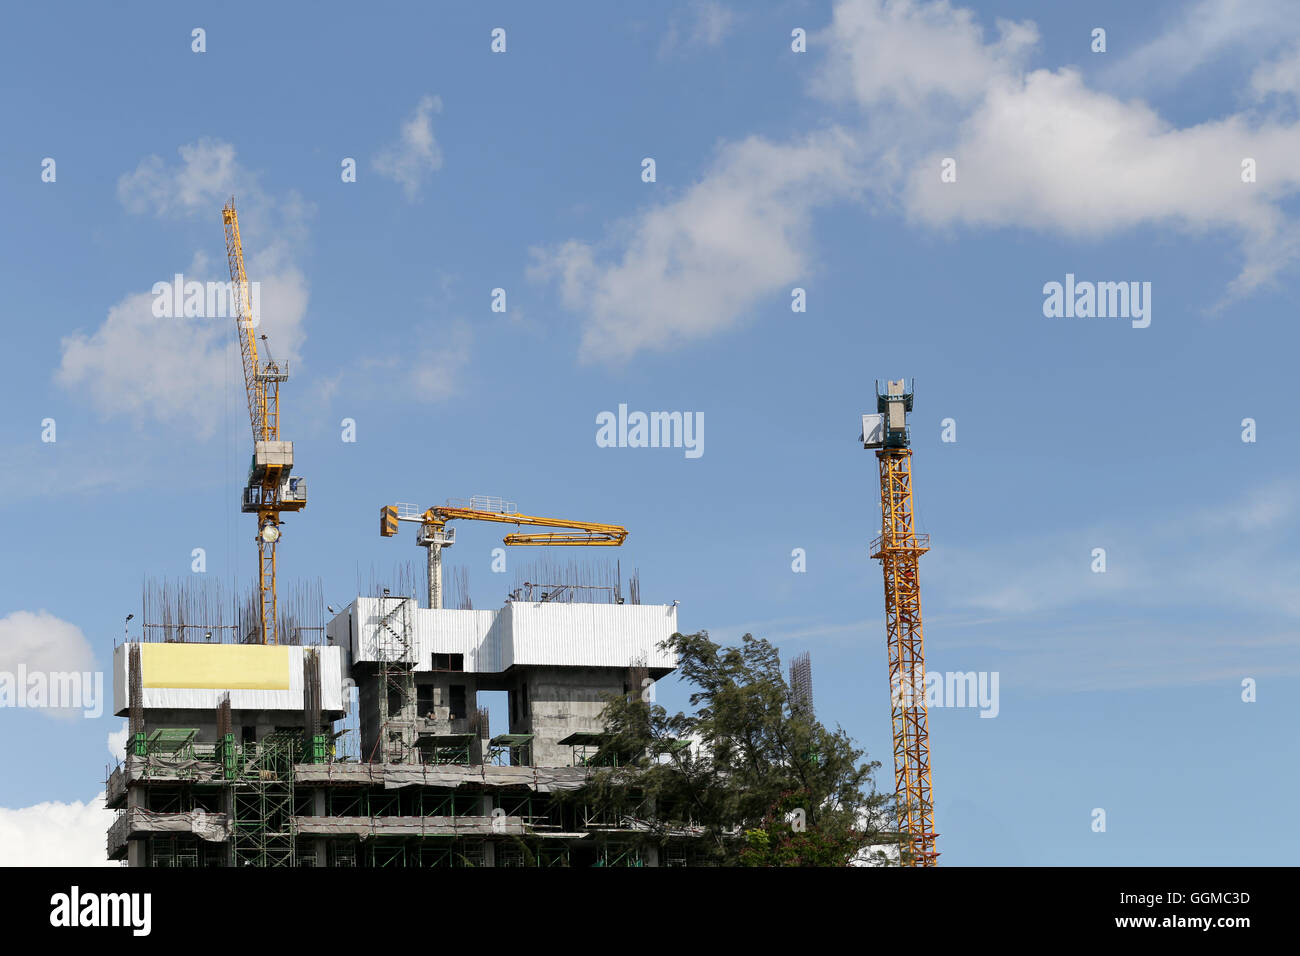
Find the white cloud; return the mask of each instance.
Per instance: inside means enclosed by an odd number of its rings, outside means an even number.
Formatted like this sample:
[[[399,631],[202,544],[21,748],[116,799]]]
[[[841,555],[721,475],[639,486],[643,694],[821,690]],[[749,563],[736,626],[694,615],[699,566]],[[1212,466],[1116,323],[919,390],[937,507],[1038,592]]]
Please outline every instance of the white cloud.
[[[128,210],[138,213],[150,212],[159,217],[180,213],[187,215],[198,213],[210,215],[225,202],[245,177],[237,167],[234,147],[228,143],[205,138],[178,148],[181,164],[169,167],[157,154],[144,159],[135,170],[120,177],[117,188],[119,199]]]
[[[1148,105],[1091,89],[1075,69],[1025,71],[1023,62],[1038,35],[1034,25],[999,22],[999,38],[986,43],[970,12],[943,2],[841,0],[826,38],[832,49],[817,89],[852,96],[868,114],[871,133],[863,153],[905,172],[905,187],[895,195],[913,223],[930,227],[1024,227],[1075,238],[1109,236],[1146,224],[1196,235],[1219,230],[1238,237],[1244,262],[1229,291],[1242,295],[1269,280],[1297,258],[1300,236],[1278,205],[1300,192],[1300,171],[1291,160],[1300,148],[1300,125],[1238,113],[1180,129]],[[1216,30],[1205,26],[1231,19],[1239,4],[1214,0],[1151,46],[1149,56],[1212,55]],[[1279,6],[1265,3],[1227,31],[1232,42],[1277,42]],[[940,159],[951,156],[957,161],[957,183],[944,183],[939,176]],[[1256,184],[1241,183],[1241,164],[1244,157],[1255,158],[1260,173]],[[1285,84],[1289,67],[1283,64],[1257,81],[1266,87]]]
[[[1079,239],[1098,239],[1148,225],[1193,235],[1224,231],[1241,244],[1240,271],[1227,290],[1240,296],[1269,281],[1300,257],[1300,232],[1280,206],[1300,192],[1300,124],[1243,113],[1179,128],[1149,106],[1090,88],[1075,69],[1025,71],[1039,35],[1033,23],[1000,21],[989,37],[970,11],[943,0],[840,0],[818,41],[828,47],[824,67],[811,85],[823,96],[857,103],[863,112],[861,128],[821,133],[788,144],[753,138],[723,146],[712,168],[685,194],[651,206],[614,228],[601,247],[577,238],[532,251],[531,277],[556,280],[564,304],[584,318],[579,355],[585,361],[624,360],[639,352],[671,349],[737,325],[754,306],[813,269],[808,230],[816,208],[854,193],[854,182],[865,183],[878,207],[900,209],[913,225],[929,229],[1019,227]],[[1194,48],[1209,56],[1209,33],[1198,26],[1180,28],[1154,51]],[[1258,90],[1288,89],[1300,66],[1285,58],[1255,77]],[[1238,40],[1268,32],[1269,16],[1256,13],[1233,36]],[[1201,5],[1212,23],[1231,12],[1235,4],[1222,1]],[[957,159],[957,182],[940,181],[940,160]],[[1244,157],[1257,161],[1258,183],[1240,181]]]
[[[142,424],[146,419],[194,428],[202,438],[210,434],[222,415],[224,373],[223,350],[231,335],[224,323],[206,319],[160,319],[152,316],[153,295],[147,292],[130,295],[110,308],[105,322],[92,333],[67,336],[62,341],[62,360],[55,380],[65,387],[83,390],[103,417],[124,415]]]
[[[1230,52],[1244,51],[1252,62],[1262,58],[1264,52],[1300,34],[1300,19],[1296,18],[1293,0],[1201,0],[1195,4],[1182,6],[1171,25],[1117,61],[1105,77],[1108,83],[1159,89],[1170,88],[1202,67],[1218,62]]]
[[[408,199],[414,200],[430,174],[442,167],[442,153],[432,131],[432,114],[441,112],[442,102],[438,96],[425,95],[419,102],[414,113],[402,126],[399,141],[377,152],[372,162],[372,167],[376,173],[401,185]]]
[[[159,318],[153,315],[153,293],[135,293],[112,306],[105,321],[92,333],[77,333],[62,338],[62,360],[54,378],[62,387],[85,391],[102,417],[125,416],[140,424],[150,420],[193,430],[200,437],[209,437],[223,418],[228,369],[234,368],[237,379],[232,388],[243,390],[233,318]],[[262,322],[258,330],[275,343],[273,354],[279,362],[296,360],[304,335],[302,327],[308,298],[306,279],[297,268],[275,256],[258,256],[249,261],[249,273],[260,277]],[[186,280],[225,281],[220,275],[189,270]],[[272,273],[257,270],[257,262],[274,262],[281,271]]]
[[[830,26],[818,39],[829,45],[826,68],[813,84],[816,91],[836,99],[850,96],[865,107],[891,103],[910,111],[931,110],[936,99],[965,103],[976,102],[995,79],[1013,75],[1038,39],[1037,27],[1029,22],[997,21],[998,39],[986,44],[983,30],[968,9],[952,7],[948,2],[922,3],[911,0],[843,0],[836,4]]]
[[[1251,77],[1251,85],[1257,95],[1262,97],[1272,93],[1277,93],[1300,96],[1300,43],[1290,48],[1276,58],[1257,67]]]
[[[668,28],[660,44],[659,53],[661,57],[668,56],[681,47],[717,47],[733,29],[738,18],[734,11],[717,0],[694,0],[689,5],[686,18],[675,16],[670,18]]]
[[[93,650],[80,628],[44,610],[34,611],[15,611],[0,619],[0,672],[16,675],[23,669],[28,673],[92,673],[97,670]],[[46,707],[37,711],[47,716],[70,719],[83,716],[84,709]]]
[[[12,671],[20,664],[25,664],[29,670],[88,670],[94,666],[94,655],[80,628],[45,611],[15,611],[0,619],[0,670]]]
[[[1194,234],[1223,229],[1241,237],[1246,260],[1235,285],[1245,292],[1272,276],[1294,250],[1295,236],[1276,203],[1300,190],[1300,168],[1288,159],[1300,152],[1300,126],[1268,123],[1255,126],[1239,115],[1186,128],[1174,128],[1143,102],[1126,103],[1087,88],[1077,71],[1036,71],[1023,78],[995,82],[959,131],[955,142],[914,165],[903,201],[913,220],[931,226],[947,225],[1028,227],[1073,237],[1101,237],[1144,224],[1158,224]],[[1261,172],[1259,184],[1241,183],[1242,157],[1254,157]],[[958,182],[942,183],[937,171],[944,155],[956,158]]]
[[[107,736],[107,744],[110,754],[118,761],[124,760],[126,755],[125,751],[130,732],[129,722],[123,721],[118,731],[110,732]]]
[[[113,812],[104,808],[104,796],[102,792],[88,802],[47,802],[16,809],[0,808],[0,866],[119,866],[106,858],[107,831],[114,818]]]
[[[101,417],[128,417],[137,423],[158,422],[209,436],[223,417],[228,370],[234,369],[236,391],[243,387],[233,317],[163,318],[153,315],[154,293],[131,293],[109,308],[106,318],[94,331],[73,333],[61,339],[62,357],[54,378],[58,384],[89,396]],[[295,192],[274,200],[259,188],[253,176],[238,165],[231,144],[206,139],[180,147],[181,164],[169,167],[153,155],[119,180],[119,198],[128,209],[167,217],[210,216],[214,243],[225,244],[220,231],[220,208],[235,190],[239,190],[240,226],[249,280],[260,286],[260,335],[265,333],[277,361],[297,361],[304,340],[308,290],[306,278],[293,261],[292,248],[305,237],[305,222],[312,210]],[[186,281],[227,283],[224,256],[212,257],[200,249],[182,273]],[[176,268],[160,268],[155,281],[171,283]]]
[[[575,239],[555,247],[533,249],[529,277],[557,280],[565,305],[588,315],[579,351],[583,361],[624,360],[640,350],[665,350],[735,325],[756,303],[807,274],[811,266],[806,240],[813,207],[855,191],[851,169],[852,142],[841,131],[818,132],[791,144],[777,144],[756,136],[724,147],[710,171],[679,198],[651,208],[619,230],[617,250],[609,257],[590,244]]]

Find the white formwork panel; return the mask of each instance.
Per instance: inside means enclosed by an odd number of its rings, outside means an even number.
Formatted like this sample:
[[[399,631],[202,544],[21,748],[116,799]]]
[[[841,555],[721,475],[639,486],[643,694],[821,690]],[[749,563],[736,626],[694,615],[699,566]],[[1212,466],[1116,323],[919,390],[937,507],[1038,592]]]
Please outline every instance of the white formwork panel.
[[[657,646],[677,630],[676,606],[525,602],[515,601],[498,610],[425,609],[412,606],[409,610],[417,671],[431,670],[433,654],[463,654],[465,672],[500,673],[515,665],[626,667],[642,661],[650,668],[676,668],[675,655]],[[358,598],[352,609],[354,662],[375,661],[380,617],[378,598]]]
[[[508,645],[508,636],[501,632],[508,624],[499,610],[416,609],[413,617],[417,655],[417,670],[430,670],[432,654],[462,654],[464,670],[468,672],[498,672],[505,669],[503,662],[503,648]]]
[[[412,645],[417,671],[430,671],[432,653],[463,654],[465,671],[492,672],[505,669],[503,662],[508,646],[508,635],[502,635],[501,610],[424,609],[411,600],[408,610]],[[359,597],[349,608],[337,616],[336,620],[351,616],[352,656],[354,662],[377,661],[381,615],[379,598]],[[395,605],[389,599],[388,610]]]
[[[676,631],[676,608],[672,606],[511,602],[508,608],[512,620],[514,664],[607,667],[625,667],[641,661],[651,668],[676,667],[674,654],[657,646]]]

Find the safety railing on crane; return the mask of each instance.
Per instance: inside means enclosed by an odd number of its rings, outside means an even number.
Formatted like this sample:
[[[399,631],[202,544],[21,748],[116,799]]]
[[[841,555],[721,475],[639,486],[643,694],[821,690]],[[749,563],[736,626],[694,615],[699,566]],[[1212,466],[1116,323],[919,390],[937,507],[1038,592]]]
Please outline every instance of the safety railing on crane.
[[[905,533],[893,535],[879,535],[871,541],[869,549],[873,554],[882,550],[888,536],[889,541],[888,547],[893,550],[929,550],[930,537],[928,533],[909,534]]]
[[[517,503],[495,496],[474,495],[468,499],[448,499],[446,503],[447,507],[507,514],[518,514]]]

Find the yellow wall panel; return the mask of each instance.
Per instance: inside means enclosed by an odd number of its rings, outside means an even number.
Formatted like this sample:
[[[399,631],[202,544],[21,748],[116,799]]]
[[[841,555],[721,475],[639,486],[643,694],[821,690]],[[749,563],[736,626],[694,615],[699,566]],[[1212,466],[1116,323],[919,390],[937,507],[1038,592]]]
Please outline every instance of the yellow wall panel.
[[[191,688],[288,690],[290,686],[290,648],[286,646],[182,644],[146,644],[142,645],[142,685],[147,688]]]

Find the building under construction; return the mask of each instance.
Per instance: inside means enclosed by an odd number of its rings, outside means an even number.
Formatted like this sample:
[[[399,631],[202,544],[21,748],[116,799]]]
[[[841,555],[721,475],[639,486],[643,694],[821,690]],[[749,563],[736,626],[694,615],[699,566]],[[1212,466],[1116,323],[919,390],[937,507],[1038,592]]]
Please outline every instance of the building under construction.
[[[300,513],[307,505],[306,480],[294,473],[294,446],[280,431],[282,387],[289,377],[288,362],[274,360],[252,303],[234,197],[221,210],[253,448],[239,510],[256,516],[258,573],[254,594],[235,625],[224,625],[212,602],[165,590],[142,607],[141,640],[114,649],[115,713],[130,718],[126,760],[107,775],[107,805],[117,812],[106,841],[109,857],[134,865],[250,866],[652,865],[693,861],[689,831],[654,843],[636,839],[652,807],[608,818],[571,799],[597,767],[627,762],[603,733],[602,711],[610,695],[641,693],[678,663],[660,644],[677,631],[676,606],[641,605],[635,577],[628,604],[614,588],[609,603],[575,603],[572,596],[607,591],[589,581],[518,588],[499,610],[447,609],[442,600],[442,551],[456,542],[451,520],[511,524],[504,545],[618,547],[628,535],[622,526],[527,515],[500,498],[478,498],[427,508],[393,504],[381,508],[380,534],[391,538],[403,520],[418,524],[417,544],[427,552],[428,607],[376,586],[318,627],[301,620],[324,604],[319,595],[282,604],[277,579],[283,513]],[[479,693],[506,692],[508,731],[493,735]],[[337,724],[354,717],[356,750],[339,746]]]
[[[116,647],[114,659],[115,713],[130,718],[127,756],[107,779],[107,805],[117,813],[108,835],[108,856],[135,866],[444,866],[683,865],[697,861],[688,833],[649,846],[634,838],[642,827],[635,814],[606,819],[565,794],[580,789],[595,769],[621,760],[606,744],[600,715],[609,694],[639,693],[678,664],[659,644],[677,630],[676,606],[632,603],[578,603],[520,594],[495,611],[419,607],[413,597],[359,596],[319,630],[288,631],[291,644],[238,643],[238,631],[216,639],[202,627],[170,627]],[[477,695],[491,691],[507,692],[509,728],[494,734]],[[335,726],[352,719],[359,747],[345,758]]]

